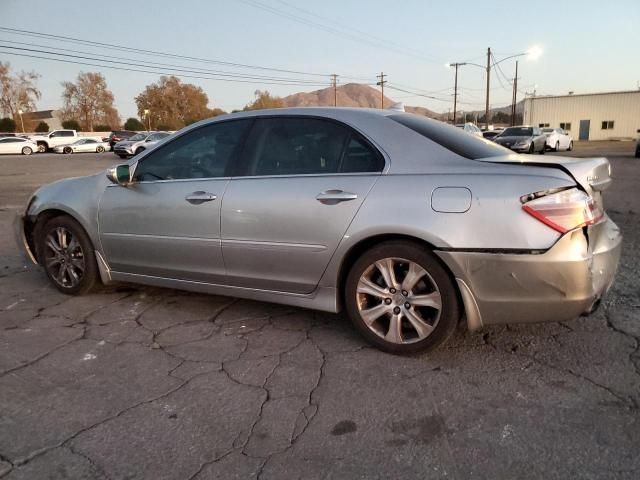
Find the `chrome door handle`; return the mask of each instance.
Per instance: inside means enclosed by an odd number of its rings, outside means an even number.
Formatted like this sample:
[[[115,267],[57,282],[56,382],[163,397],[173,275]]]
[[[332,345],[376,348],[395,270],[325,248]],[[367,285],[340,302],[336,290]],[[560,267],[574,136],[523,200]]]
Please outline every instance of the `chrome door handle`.
[[[217,195],[202,191],[196,191],[186,196],[185,199],[188,202],[195,205],[199,205],[206,202],[212,201],[217,199]]]
[[[357,199],[358,195],[353,193],[347,192],[340,190],[327,190],[317,195],[316,198],[319,202],[328,205],[333,205],[341,202],[353,200]]]

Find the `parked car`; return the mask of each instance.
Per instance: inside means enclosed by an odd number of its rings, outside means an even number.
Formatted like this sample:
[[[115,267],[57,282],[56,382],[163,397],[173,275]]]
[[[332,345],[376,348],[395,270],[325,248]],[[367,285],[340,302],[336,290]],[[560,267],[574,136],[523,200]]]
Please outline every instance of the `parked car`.
[[[111,149],[113,149],[116,143],[121,141],[126,140],[137,134],[137,132],[124,130],[117,131],[112,131],[109,136],[108,139]]]
[[[612,182],[607,158],[580,159],[549,156],[535,161],[435,120],[416,115],[385,110],[326,108],[290,108],[244,112],[215,118],[186,127],[167,140],[100,175],[68,179],[43,186],[34,193],[16,224],[20,244],[43,268],[55,287],[66,294],[84,294],[97,284],[124,281],[267,301],[334,312],[345,310],[363,337],[387,352],[406,353],[433,348],[449,338],[463,317],[471,330],[490,324],[567,320],[593,311],[613,281],[620,254],[621,232],[603,210],[602,192]]]
[[[466,132],[476,136],[482,137],[482,133],[481,129],[474,124],[470,122],[466,122],[468,123],[460,124],[456,124],[456,127]]]
[[[522,153],[528,153],[532,154],[536,152],[544,155],[546,148],[546,141],[547,137],[543,134],[540,128],[528,126],[516,126],[506,128],[504,131],[493,139],[494,142],[515,151]]]
[[[63,153],[65,154],[94,152],[100,153],[111,150],[108,142],[103,141],[102,139],[88,138],[82,138],[68,145],[61,145],[54,148],[54,153]]]
[[[542,131],[545,136],[546,134],[546,146],[548,150],[558,151],[565,150],[569,151],[573,150],[573,140],[571,136],[564,130],[560,128],[543,128]]]
[[[14,133],[0,133],[0,138],[5,137],[15,137],[18,136]]]
[[[126,140],[116,143],[113,150],[115,154],[122,158],[126,158],[135,155],[137,155],[147,149],[152,147],[160,141],[170,135],[168,132],[146,132],[144,133],[139,133]]]
[[[33,142],[25,138],[13,136],[9,137],[0,137],[0,154],[17,154],[30,155],[34,152],[38,151],[38,146]]]
[[[38,145],[38,151],[43,153],[57,146],[69,144],[80,138],[75,130],[65,129],[60,130],[56,130],[44,135],[34,135],[29,137],[29,139]]]

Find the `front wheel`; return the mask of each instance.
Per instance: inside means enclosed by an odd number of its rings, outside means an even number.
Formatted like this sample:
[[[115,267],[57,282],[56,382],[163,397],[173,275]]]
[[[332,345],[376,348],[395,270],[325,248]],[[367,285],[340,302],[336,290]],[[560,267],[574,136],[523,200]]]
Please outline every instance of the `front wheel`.
[[[91,241],[82,227],[74,220],[67,216],[58,216],[36,226],[35,234],[36,250],[39,263],[44,267],[46,273],[50,280],[58,290],[66,294],[78,295],[86,293],[94,287],[97,281],[98,273],[94,250]]]
[[[136,149],[134,154],[137,155],[139,154],[145,150],[145,148],[141,147],[140,147]]]
[[[351,321],[365,338],[380,349],[391,353],[404,354],[430,350],[445,342],[454,332],[460,317],[459,307],[455,287],[450,277],[436,257],[420,245],[403,241],[391,241],[382,243],[363,254],[354,264],[347,277],[344,294],[345,306]]]
[[[65,154],[69,154],[73,153],[73,149],[70,147],[64,147],[63,151]]]
[[[23,147],[21,151],[22,154],[25,155],[31,155],[33,152],[32,148],[28,147]]]
[[[573,141],[570,141],[568,149],[568,151],[572,151],[573,149]]]
[[[47,147],[45,144],[38,144],[38,152],[41,153],[46,153]]]
[[[103,153],[105,150],[103,146],[98,146],[96,150],[98,154],[99,153]]]

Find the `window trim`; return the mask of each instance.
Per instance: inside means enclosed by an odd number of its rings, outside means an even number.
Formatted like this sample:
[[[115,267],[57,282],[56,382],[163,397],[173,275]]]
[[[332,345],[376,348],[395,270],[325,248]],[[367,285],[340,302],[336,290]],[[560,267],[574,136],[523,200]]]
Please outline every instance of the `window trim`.
[[[322,177],[333,176],[346,176],[381,175],[386,174],[390,166],[387,156],[382,149],[377,146],[369,137],[351,125],[340,120],[319,115],[299,114],[270,114],[268,115],[258,115],[251,117],[254,121],[247,133],[247,137],[244,140],[241,153],[238,171],[233,172],[232,178],[245,179],[274,178]],[[338,165],[341,166],[345,151],[349,141],[354,137],[359,138],[370,148],[376,153],[383,163],[382,169],[371,172],[344,172],[301,174],[273,175],[245,175],[249,167],[246,155],[247,141],[251,136],[258,120],[265,119],[275,119],[295,118],[302,119],[315,119],[330,122],[347,129],[349,133],[342,148],[340,159]]]

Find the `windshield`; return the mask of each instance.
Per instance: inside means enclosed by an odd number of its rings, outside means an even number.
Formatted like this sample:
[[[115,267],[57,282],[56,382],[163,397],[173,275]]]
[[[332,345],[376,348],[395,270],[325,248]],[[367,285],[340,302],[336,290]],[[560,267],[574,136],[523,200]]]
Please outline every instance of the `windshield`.
[[[502,132],[500,136],[506,137],[511,136],[532,136],[534,130],[530,127],[511,127],[506,129]]]
[[[82,139],[78,140],[72,143],[75,144],[81,144],[85,143],[85,139]]]
[[[146,134],[136,134],[129,138],[130,141],[136,141],[145,140],[147,136]]]

